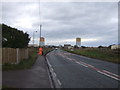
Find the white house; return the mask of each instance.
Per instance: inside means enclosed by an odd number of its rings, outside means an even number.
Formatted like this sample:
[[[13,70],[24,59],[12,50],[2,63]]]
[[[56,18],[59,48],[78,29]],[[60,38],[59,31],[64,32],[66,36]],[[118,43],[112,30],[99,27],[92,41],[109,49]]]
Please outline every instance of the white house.
[[[116,49],[120,49],[120,45],[112,45],[111,48],[112,50]]]

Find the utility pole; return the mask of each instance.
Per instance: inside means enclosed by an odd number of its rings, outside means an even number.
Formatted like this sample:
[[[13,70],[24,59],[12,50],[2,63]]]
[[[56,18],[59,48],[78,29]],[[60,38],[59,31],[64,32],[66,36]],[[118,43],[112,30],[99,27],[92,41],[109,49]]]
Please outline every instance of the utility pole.
[[[39,48],[40,46],[41,42],[40,44],[41,40],[41,31],[42,25],[40,25],[40,35],[39,38],[40,36],[39,44]]]

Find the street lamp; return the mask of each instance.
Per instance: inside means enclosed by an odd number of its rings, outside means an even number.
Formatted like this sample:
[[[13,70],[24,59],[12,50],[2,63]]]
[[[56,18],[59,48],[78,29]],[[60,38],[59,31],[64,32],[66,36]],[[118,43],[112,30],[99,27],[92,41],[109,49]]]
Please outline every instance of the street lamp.
[[[38,32],[36,31],[34,31],[33,34],[33,48],[34,46],[34,32]]]

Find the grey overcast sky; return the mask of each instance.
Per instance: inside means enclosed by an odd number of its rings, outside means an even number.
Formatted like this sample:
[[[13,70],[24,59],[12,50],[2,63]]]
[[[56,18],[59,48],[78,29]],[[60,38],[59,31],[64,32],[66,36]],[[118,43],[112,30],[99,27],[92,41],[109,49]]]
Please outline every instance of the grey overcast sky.
[[[118,42],[118,3],[116,2],[41,2],[40,5],[40,18],[39,15],[39,2],[35,1],[33,2],[2,2],[2,21],[0,21],[1,22],[10,26],[18,29],[28,33],[30,35],[31,39],[30,43],[32,43],[33,31],[38,31],[35,35],[35,43],[38,44],[39,34],[39,23],[43,24],[42,25],[42,36],[45,37],[45,44],[52,45],[56,45],[69,43],[73,45],[75,45],[75,38],[79,36],[82,40],[81,45],[84,46],[97,46],[101,45],[106,46],[113,44],[117,44]]]

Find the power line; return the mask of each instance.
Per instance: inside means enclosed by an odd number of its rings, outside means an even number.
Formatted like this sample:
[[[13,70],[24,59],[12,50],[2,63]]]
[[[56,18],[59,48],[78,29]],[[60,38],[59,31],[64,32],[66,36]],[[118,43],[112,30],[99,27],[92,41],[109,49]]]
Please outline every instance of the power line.
[[[40,32],[39,36],[40,34],[39,39],[39,46],[40,48],[40,44],[41,34],[41,27],[42,27],[41,23],[41,19],[40,14],[41,16],[40,9],[40,0],[39,1],[39,28]]]

